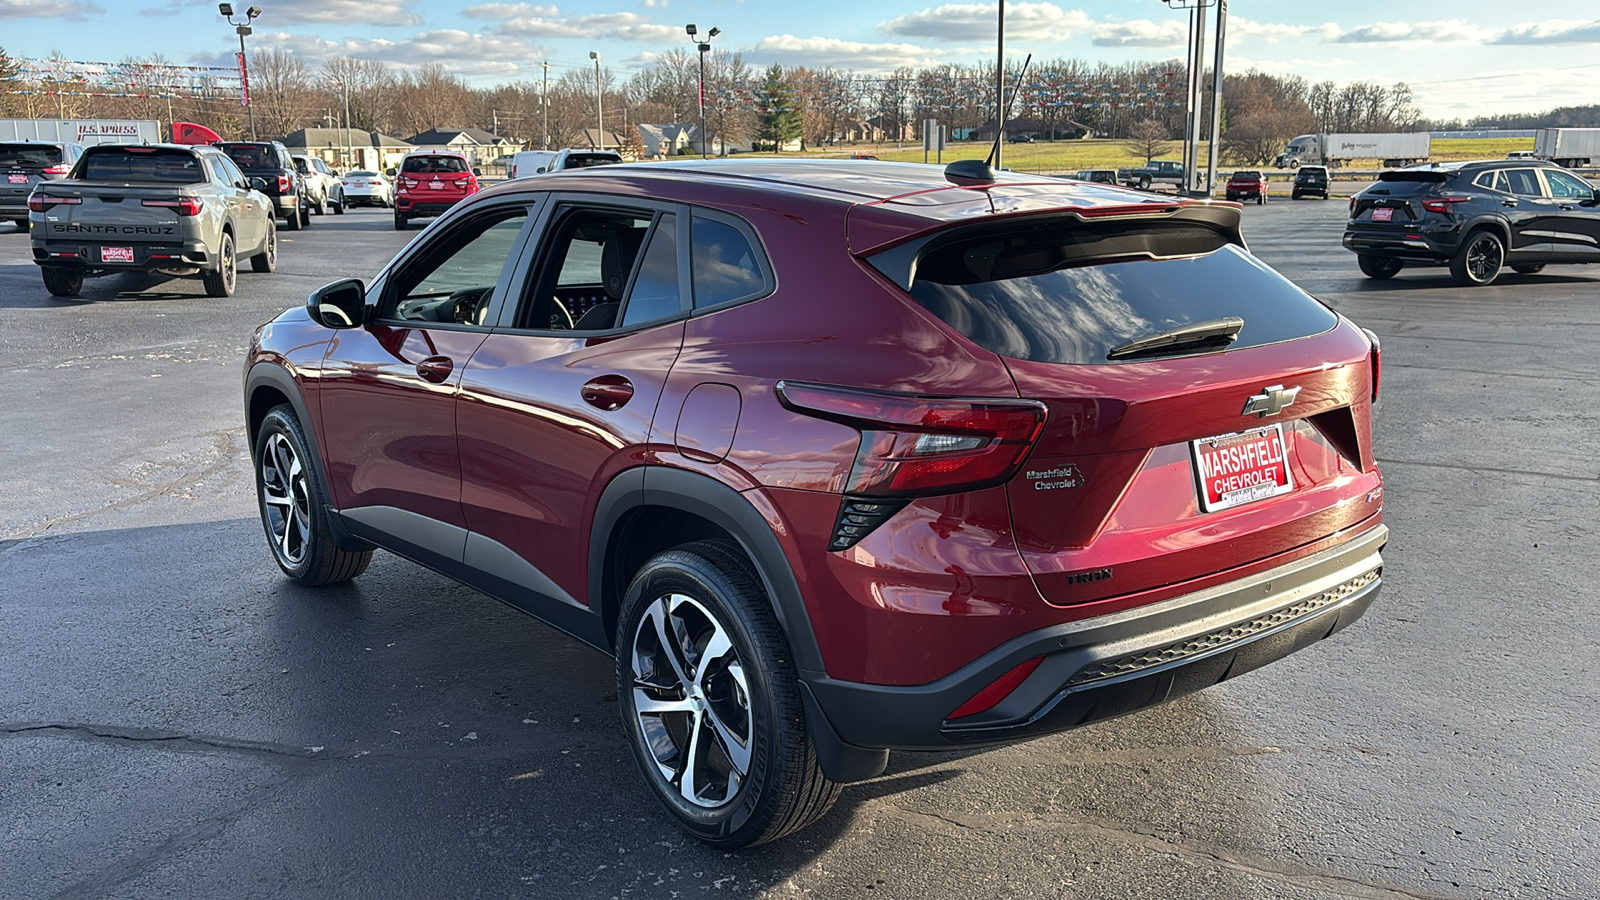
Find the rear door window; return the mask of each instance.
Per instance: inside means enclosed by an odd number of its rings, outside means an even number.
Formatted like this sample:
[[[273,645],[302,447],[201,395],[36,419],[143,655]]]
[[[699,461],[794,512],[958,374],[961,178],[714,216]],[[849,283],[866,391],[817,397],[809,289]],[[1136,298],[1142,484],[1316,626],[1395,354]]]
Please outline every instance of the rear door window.
[[[677,215],[669,213],[660,217],[651,236],[625,306],[621,323],[624,327],[677,315],[682,309],[679,278],[677,228]]]
[[[1543,191],[1535,169],[1528,168],[1505,170],[1505,175],[1510,186],[1510,191],[1513,195],[1532,197],[1543,197]]]
[[[1155,223],[1085,222],[1072,218],[1001,231],[990,229],[967,237],[957,233],[924,249],[918,258],[909,294],[930,312],[984,348],[1008,358],[1063,364],[1106,364],[1111,350],[1134,340],[1193,324],[1235,316],[1245,322],[1232,343],[1193,350],[1239,349],[1291,340],[1327,331],[1337,323],[1332,312],[1222,234],[1199,223],[1172,221]]]
[[[769,269],[752,236],[731,221],[697,214],[692,219],[692,278],[695,307],[704,308],[756,297],[765,294],[770,288]]]

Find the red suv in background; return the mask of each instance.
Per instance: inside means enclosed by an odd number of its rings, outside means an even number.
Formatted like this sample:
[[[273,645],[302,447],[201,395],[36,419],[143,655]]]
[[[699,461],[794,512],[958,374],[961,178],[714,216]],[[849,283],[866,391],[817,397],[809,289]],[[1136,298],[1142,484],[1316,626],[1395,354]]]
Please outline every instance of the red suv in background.
[[[403,157],[395,178],[394,223],[396,230],[404,230],[411,218],[441,215],[457,203],[480,190],[478,180],[466,157],[458,153],[447,151],[416,151]]]
[[[596,169],[507,183],[463,203],[366,283],[352,279],[327,286],[259,330],[246,362],[245,406],[263,523],[275,561],[291,579],[313,586],[357,577],[380,546],[470,584],[615,657],[621,718],[645,782],[685,830],[728,848],[776,838],[817,819],[847,784],[881,774],[890,749],[945,749],[1017,741],[1133,712],[1278,660],[1351,624],[1378,595],[1386,532],[1370,422],[1380,374],[1376,340],[1248,254],[1237,206],[1164,198],[1108,186],[996,173],[973,161],[937,166],[818,161],[681,162]]]
[[[1240,170],[1232,173],[1226,184],[1225,191],[1226,199],[1230,201],[1242,201],[1246,199],[1254,199],[1258,205],[1267,202],[1268,184],[1266,176],[1258,170]]]

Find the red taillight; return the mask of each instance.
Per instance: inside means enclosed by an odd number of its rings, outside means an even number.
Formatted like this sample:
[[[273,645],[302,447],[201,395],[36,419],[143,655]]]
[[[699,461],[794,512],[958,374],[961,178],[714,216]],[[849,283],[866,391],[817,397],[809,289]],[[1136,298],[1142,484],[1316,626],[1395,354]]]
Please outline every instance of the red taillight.
[[[1381,372],[1381,346],[1378,336],[1371,329],[1362,329],[1371,344],[1370,358],[1372,383],[1371,390],[1371,399],[1375,401],[1378,396]]]
[[[420,182],[414,179],[402,177],[399,181],[400,185],[403,189],[409,189],[417,187]]]
[[[28,204],[30,210],[36,212],[43,212],[56,205],[77,205],[82,203],[81,198],[71,197],[60,197],[48,195],[34,194],[29,197]]]
[[[782,404],[794,411],[836,421],[861,429],[861,443],[845,489],[846,493],[885,496],[916,496],[975,489],[1005,482],[1015,474],[1044,425],[1046,410],[1042,403],[1025,400],[930,398],[854,390],[820,385],[780,382],[777,391]]]
[[[1043,657],[1036,657],[1020,664],[997,679],[951,713],[947,718],[953,720],[977,714],[991,709],[1007,697],[1026,680],[1043,661]]]
[[[70,164],[60,164],[42,169],[42,174],[53,175],[65,175],[69,173],[71,168]]]
[[[292,192],[293,188],[293,182],[289,175],[280,174],[277,176],[278,194],[282,195],[286,195]]]
[[[1429,212],[1444,214],[1449,214],[1451,204],[1465,202],[1472,198],[1452,196],[1422,200],[1422,207]]]
[[[1349,210],[1352,217],[1354,216],[1356,201],[1356,197],[1352,196],[1349,201]]]
[[[147,199],[142,201],[142,205],[148,207],[154,207],[173,208],[181,216],[194,216],[200,213],[202,206],[200,199],[193,197],[184,197],[172,200],[155,200]]]

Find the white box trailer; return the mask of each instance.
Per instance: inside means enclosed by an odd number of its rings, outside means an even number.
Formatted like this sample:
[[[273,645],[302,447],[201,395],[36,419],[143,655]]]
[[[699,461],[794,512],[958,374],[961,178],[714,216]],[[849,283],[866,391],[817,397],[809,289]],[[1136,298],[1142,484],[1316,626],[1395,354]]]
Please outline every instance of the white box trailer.
[[[1356,133],[1308,134],[1293,138],[1284,152],[1275,159],[1275,166],[1296,169],[1301,165],[1324,165],[1334,168],[1354,159],[1376,159],[1385,167],[1398,167],[1428,160],[1431,152],[1431,134],[1426,132],[1360,134]]]
[[[1534,155],[1538,158],[1550,160],[1564,167],[1588,167],[1600,160],[1600,128],[1543,128],[1536,131]]]
[[[76,142],[87,146],[111,143],[155,143],[163,140],[158,122],[154,120],[97,120],[0,119],[0,141],[28,140]]]

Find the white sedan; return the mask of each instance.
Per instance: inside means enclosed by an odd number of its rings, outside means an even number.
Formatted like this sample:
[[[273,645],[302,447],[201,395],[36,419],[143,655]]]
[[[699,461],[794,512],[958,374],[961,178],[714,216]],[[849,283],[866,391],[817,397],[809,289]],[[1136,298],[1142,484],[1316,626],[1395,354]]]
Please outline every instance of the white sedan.
[[[347,204],[351,206],[366,205],[375,205],[381,207],[392,206],[393,198],[392,186],[383,174],[370,171],[356,170],[345,173],[341,180]]]

